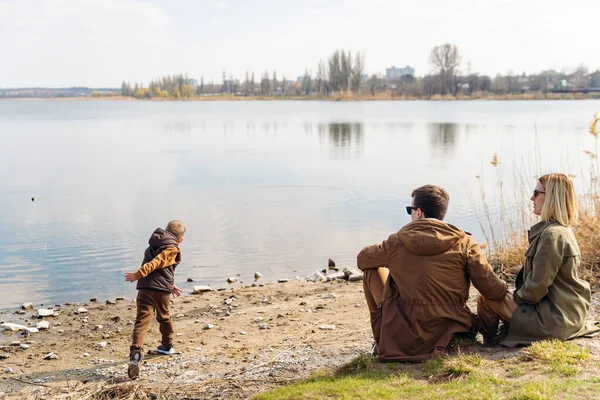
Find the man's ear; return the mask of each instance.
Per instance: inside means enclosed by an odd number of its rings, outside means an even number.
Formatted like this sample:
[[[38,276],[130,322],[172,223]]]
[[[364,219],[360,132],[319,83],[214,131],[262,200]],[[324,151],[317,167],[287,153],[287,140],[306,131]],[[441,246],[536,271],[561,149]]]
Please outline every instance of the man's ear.
[[[178,244],[182,242],[184,239],[184,237],[182,237],[178,239]]]

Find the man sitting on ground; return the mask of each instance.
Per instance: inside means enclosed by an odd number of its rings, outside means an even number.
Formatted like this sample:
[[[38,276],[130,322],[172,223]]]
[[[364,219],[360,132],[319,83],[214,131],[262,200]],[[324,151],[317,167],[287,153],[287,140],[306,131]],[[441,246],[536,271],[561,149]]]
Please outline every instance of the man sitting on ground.
[[[412,194],[412,205],[406,207],[412,221],[378,245],[367,246],[358,254],[357,265],[364,273],[364,291],[370,312],[376,350],[380,361],[418,361],[444,354],[448,345],[455,334],[476,334],[479,326],[477,316],[471,312],[466,303],[469,296],[470,282],[487,298],[500,301],[507,292],[507,285],[495,275],[480,247],[472,237],[461,229],[443,221],[449,202],[449,195],[444,189],[433,185],[426,185],[414,190]]]

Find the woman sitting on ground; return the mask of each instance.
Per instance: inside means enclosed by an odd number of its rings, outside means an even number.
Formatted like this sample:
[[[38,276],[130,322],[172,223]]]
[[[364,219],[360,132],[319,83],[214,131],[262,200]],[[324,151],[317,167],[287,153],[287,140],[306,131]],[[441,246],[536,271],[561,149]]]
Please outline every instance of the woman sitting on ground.
[[[600,331],[595,324],[586,322],[591,296],[590,285],[578,277],[577,271],[580,264],[580,251],[571,226],[575,222],[578,212],[577,198],[572,181],[565,174],[547,174],[540,178],[531,197],[533,204],[533,213],[541,217],[541,221],[533,226],[528,233],[529,247],[525,254],[524,264],[516,279],[516,288],[512,294],[508,292],[503,300],[493,301],[479,296],[477,307],[481,325],[480,330],[483,336],[485,344],[500,344],[510,347],[529,344],[535,341],[551,338],[566,340]],[[508,335],[505,339],[498,332],[499,319],[509,326]]]

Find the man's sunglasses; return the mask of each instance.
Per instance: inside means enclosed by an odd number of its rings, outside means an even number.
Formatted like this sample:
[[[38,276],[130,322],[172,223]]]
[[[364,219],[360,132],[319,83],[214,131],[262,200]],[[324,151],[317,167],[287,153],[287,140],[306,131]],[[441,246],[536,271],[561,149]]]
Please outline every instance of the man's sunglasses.
[[[408,214],[408,215],[412,215],[412,211],[415,210],[415,212],[418,208],[419,207],[407,206],[406,205],[406,210]]]
[[[535,190],[533,192],[533,197],[536,198],[538,198],[536,197],[540,194],[546,194],[546,192]]]

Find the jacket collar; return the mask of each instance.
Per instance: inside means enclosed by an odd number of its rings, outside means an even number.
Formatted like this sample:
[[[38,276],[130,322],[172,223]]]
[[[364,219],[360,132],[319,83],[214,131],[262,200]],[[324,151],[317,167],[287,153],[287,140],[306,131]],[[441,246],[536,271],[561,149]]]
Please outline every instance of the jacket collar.
[[[557,224],[557,222],[553,220],[545,221],[543,221],[543,220],[532,226],[528,232],[528,237],[529,243],[530,243],[540,235],[543,231],[545,229],[551,225]]]

